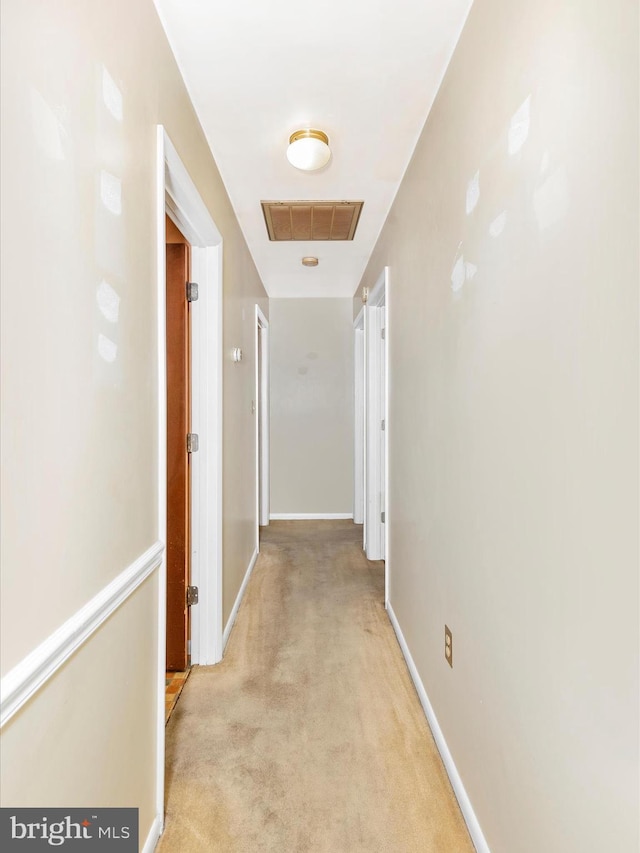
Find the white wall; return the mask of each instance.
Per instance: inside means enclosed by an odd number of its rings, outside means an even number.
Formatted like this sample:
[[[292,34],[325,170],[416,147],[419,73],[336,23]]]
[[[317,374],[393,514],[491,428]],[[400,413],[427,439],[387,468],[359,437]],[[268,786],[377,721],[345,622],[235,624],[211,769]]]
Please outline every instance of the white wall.
[[[390,599],[482,827],[493,853],[630,853],[639,849],[638,734],[639,617],[638,502],[638,294],[639,290],[638,95],[638,4],[633,0],[537,0],[476,0],[439,94],[362,282],[371,287],[385,263],[389,265],[390,473],[388,510]],[[455,668],[444,662],[444,622],[453,629]]]
[[[343,298],[270,299],[271,514],[324,513],[328,514],[353,512],[353,333],[351,300]]]
[[[209,209],[224,239],[224,331],[248,353],[247,366],[225,383],[224,518],[225,617],[229,613],[254,548],[255,513],[252,343],[254,302],[267,303],[263,289],[151,0],[100,0],[73,4],[63,0],[3,0],[2,7],[2,538],[2,673],[6,674],[101,591],[158,539],[156,352],[156,126],[163,123]],[[154,816],[157,613],[157,577],[152,576],[2,729],[2,796],[4,805],[139,805],[143,840]],[[233,368],[225,339],[225,379]]]

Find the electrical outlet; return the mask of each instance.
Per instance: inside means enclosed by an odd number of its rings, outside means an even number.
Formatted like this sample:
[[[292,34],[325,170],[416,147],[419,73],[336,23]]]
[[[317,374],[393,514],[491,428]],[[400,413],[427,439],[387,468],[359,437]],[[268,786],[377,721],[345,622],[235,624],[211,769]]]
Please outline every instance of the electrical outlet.
[[[449,663],[450,667],[453,667],[453,650],[452,633],[448,626],[445,623],[445,660]]]

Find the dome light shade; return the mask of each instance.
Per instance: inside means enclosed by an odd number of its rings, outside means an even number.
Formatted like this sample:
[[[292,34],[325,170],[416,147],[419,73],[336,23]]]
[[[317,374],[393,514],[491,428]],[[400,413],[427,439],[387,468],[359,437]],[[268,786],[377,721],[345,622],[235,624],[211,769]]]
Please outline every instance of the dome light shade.
[[[321,168],[329,161],[331,154],[327,135],[321,131],[313,129],[295,131],[290,137],[287,152],[287,158],[293,167],[306,171],[313,171]]]

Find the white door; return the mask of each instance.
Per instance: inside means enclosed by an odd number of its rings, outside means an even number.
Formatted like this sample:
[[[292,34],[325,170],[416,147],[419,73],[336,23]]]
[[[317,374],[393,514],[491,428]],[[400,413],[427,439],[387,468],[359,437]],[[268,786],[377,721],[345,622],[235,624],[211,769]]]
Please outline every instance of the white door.
[[[364,524],[365,512],[365,473],[364,469],[365,457],[365,358],[364,335],[364,308],[354,323],[354,486],[354,524]],[[363,541],[364,549],[367,541]]]
[[[386,402],[386,364],[384,288],[374,304],[367,303],[365,311],[365,369],[366,377],[365,426],[365,551],[368,559],[373,560],[385,559],[386,487],[386,450],[385,446],[386,426],[385,418]]]
[[[257,534],[257,545],[259,550],[259,526],[268,526],[270,513],[269,498],[270,487],[269,482],[269,322],[256,304],[256,336],[255,340],[256,354],[256,386],[255,390],[256,398],[255,404],[256,426],[256,484],[258,529]]]

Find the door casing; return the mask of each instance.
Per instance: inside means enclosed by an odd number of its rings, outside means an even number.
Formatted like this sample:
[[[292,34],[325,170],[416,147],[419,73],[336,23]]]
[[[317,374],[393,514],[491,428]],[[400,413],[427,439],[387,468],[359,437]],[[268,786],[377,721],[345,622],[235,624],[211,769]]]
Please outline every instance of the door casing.
[[[364,467],[364,527],[365,549],[368,560],[386,560],[389,550],[389,503],[388,499],[389,469],[389,371],[387,366],[389,345],[389,301],[388,296],[389,268],[385,267],[374,287],[368,296],[364,311],[365,412]],[[389,581],[388,564],[385,568],[385,603],[388,603]],[[381,346],[383,325],[385,329],[384,341]],[[380,520],[384,511],[385,521]],[[383,419],[385,428],[381,427]]]
[[[255,308],[255,383],[256,449],[256,488],[257,510],[256,549],[259,553],[259,526],[268,526],[270,514],[269,415],[269,321],[256,303]]]
[[[364,306],[358,314],[354,322],[354,507],[353,512],[354,524],[363,524],[363,548],[367,548],[364,528],[365,508],[365,451],[364,447],[365,433],[365,362],[364,339]]]
[[[199,284],[198,311],[193,313],[191,334],[192,430],[200,435],[200,448],[192,457],[191,488],[191,564],[192,584],[199,586],[199,603],[191,611],[191,663],[212,665],[222,658],[222,272],[223,240],[207,208],[163,126],[157,128],[156,167],[156,255],[157,275],[156,298],[157,376],[157,524],[159,541],[166,543],[166,459],[167,447],[166,424],[166,352],[165,215],[169,216],[191,245],[191,279]],[[156,819],[162,827],[164,820],[165,729],[166,551],[158,577],[157,695],[156,718]]]

